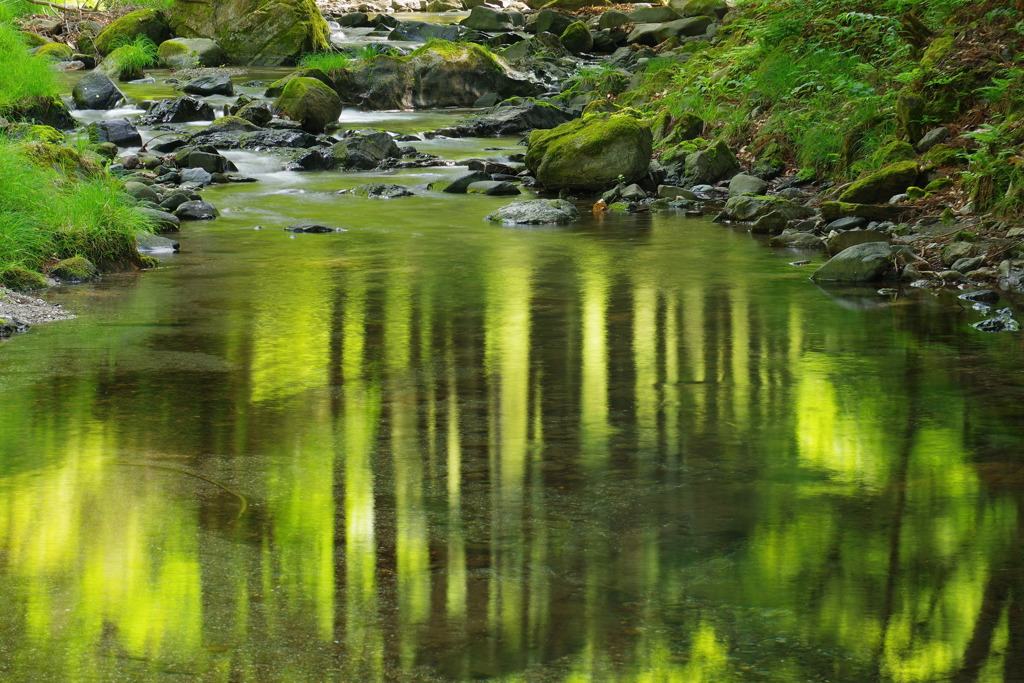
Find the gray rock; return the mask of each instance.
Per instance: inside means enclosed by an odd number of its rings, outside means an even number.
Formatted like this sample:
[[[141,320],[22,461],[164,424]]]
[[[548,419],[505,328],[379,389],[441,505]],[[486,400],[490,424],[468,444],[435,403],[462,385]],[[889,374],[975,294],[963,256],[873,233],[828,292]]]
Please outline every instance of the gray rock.
[[[218,210],[210,203],[203,201],[188,201],[183,203],[175,210],[174,215],[181,220],[190,220],[195,221],[215,219],[219,214]]]
[[[771,234],[780,232],[784,230],[788,224],[790,219],[783,213],[778,210],[771,210],[766,213],[758,217],[750,226],[750,232],[757,234]]]
[[[467,194],[480,194],[492,196],[510,196],[522,194],[519,188],[509,182],[488,180],[474,182],[468,185],[466,190]]]
[[[199,150],[194,150],[182,155],[176,155],[180,168],[200,168],[211,174],[216,173],[224,173],[237,171],[237,167],[229,160],[218,153]]]
[[[430,190],[440,191],[453,194],[465,194],[470,185],[477,182],[491,181],[490,174],[482,171],[470,171],[470,172],[462,174],[449,181],[444,180],[435,182],[430,185]]]
[[[572,120],[574,116],[551,104],[531,99],[514,99],[503,102],[490,112],[467,119],[454,128],[452,132],[460,136],[471,137],[484,137],[525,132],[536,129],[550,129]]]
[[[171,213],[161,210],[139,207],[136,210],[147,217],[158,232],[168,232],[177,231],[180,226],[180,220]]]
[[[226,56],[220,45],[216,41],[205,38],[173,38],[160,44],[157,55],[159,65],[164,68],[185,69],[195,67],[216,67],[226,62]]]
[[[147,232],[139,232],[136,236],[136,244],[137,250],[141,253],[169,253],[179,251],[180,245],[178,241],[167,238]]]
[[[889,243],[890,239],[887,234],[873,230],[849,230],[842,232],[836,232],[826,237],[824,241],[827,250],[830,255],[837,254],[853,246],[866,243],[877,242]]]
[[[472,7],[470,15],[459,23],[466,28],[479,31],[496,32],[513,31],[514,23],[510,15],[485,6]]]
[[[728,194],[730,197],[742,195],[763,195],[769,185],[763,180],[755,176],[741,173],[736,175],[730,180]]]
[[[724,179],[730,178],[739,171],[739,163],[732,151],[724,141],[719,140],[707,149],[686,156],[684,173],[689,185],[705,183],[712,184]]]
[[[202,76],[188,81],[181,87],[182,91],[186,93],[200,96],[221,95],[230,96],[234,94],[233,84],[229,75],[213,75],[211,76]]]
[[[580,220],[580,214],[574,205],[567,201],[559,199],[557,200],[534,200],[518,201],[501,208],[487,216],[485,220],[493,222],[508,224],[566,224]]]
[[[943,142],[949,137],[950,133],[949,129],[945,127],[937,127],[927,132],[917,143],[915,147],[916,151],[922,154],[926,152],[936,145]]]
[[[660,24],[668,22],[672,22],[681,18],[681,14],[667,6],[661,5],[636,9],[626,14],[630,22],[634,24]]]
[[[691,37],[704,35],[708,28],[712,22],[709,17],[691,17],[677,20],[662,24],[656,32],[656,37],[660,39],[659,43],[674,37]]]
[[[985,257],[981,255],[977,256],[961,258],[957,260],[952,264],[951,269],[964,274],[968,273],[984,266],[985,261]]]
[[[827,229],[840,231],[849,230],[854,230],[862,227],[867,224],[867,219],[853,216],[855,217],[845,217],[837,219],[827,224]]]
[[[353,195],[377,199],[390,199],[404,197],[415,196],[414,193],[404,186],[395,184],[375,183],[368,183],[356,187],[351,190]]]
[[[370,170],[380,165],[385,159],[402,157],[400,149],[388,133],[381,131],[373,131],[353,134],[334,145],[333,154],[339,166],[347,168],[353,168],[361,170]]]
[[[781,247],[807,249],[820,249],[824,247],[823,240],[819,237],[811,233],[788,230],[780,234],[775,236],[770,239],[769,244],[774,247]]]
[[[193,183],[205,186],[211,184],[213,179],[211,173],[201,168],[188,168],[181,171],[182,183]]]
[[[614,10],[610,10],[600,15],[598,19],[598,29],[612,29],[621,27],[633,22],[626,13]]]
[[[473,107],[486,108],[494,106],[500,101],[500,96],[496,93],[487,93],[479,98],[474,102]]]
[[[773,197],[741,195],[729,199],[722,210],[725,217],[731,220],[748,221],[755,220],[772,212],[780,213],[787,221],[796,219],[809,217],[813,212],[806,207],[792,201]]]
[[[113,108],[125,97],[110,77],[98,71],[92,71],[84,76],[73,88],[72,95],[75,104],[78,109],[108,110]]]
[[[657,23],[640,23],[635,25],[633,30],[627,35],[626,42],[630,44],[637,44],[650,46],[654,46],[660,43],[658,35],[663,24]]]
[[[621,198],[633,202],[641,201],[648,198],[647,193],[638,185],[634,183],[623,188],[620,193]]]
[[[539,34],[545,32],[560,36],[568,26],[576,21],[575,17],[559,11],[548,9],[544,9],[537,14],[535,22],[531,25],[527,26],[528,31],[532,25],[535,32]]]
[[[981,248],[978,244],[969,242],[953,242],[942,249],[940,257],[943,264],[949,266],[959,260],[973,257],[978,255]]]
[[[860,282],[874,282],[893,278],[895,274],[895,266],[893,256],[893,249],[889,244],[881,242],[871,242],[853,246],[838,253],[817,269],[811,278],[816,281],[827,281],[855,283]]]
[[[125,190],[127,194],[140,201],[150,201],[157,203],[161,201],[160,195],[152,188],[142,183],[131,181],[125,182]]]
[[[193,200],[197,195],[193,196],[195,193],[176,191],[167,196],[159,204],[159,208],[172,213],[180,206],[186,202]]]
[[[126,118],[115,118],[91,123],[87,128],[88,134],[91,140],[98,143],[109,142],[121,147],[142,146],[142,140],[138,131],[132,123]]]
[[[1020,325],[1013,317],[1013,311],[1009,308],[1005,308],[998,311],[996,315],[987,319],[975,323],[971,326],[980,331],[989,332],[1016,332],[1020,331]]]
[[[197,121],[211,121],[216,118],[213,108],[208,104],[188,95],[172,100],[162,100],[141,118],[147,123],[183,123]]]
[[[671,200],[675,199],[697,200],[698,196],[692,191],[669,185],[659,185],[657,191],[657,197]]]

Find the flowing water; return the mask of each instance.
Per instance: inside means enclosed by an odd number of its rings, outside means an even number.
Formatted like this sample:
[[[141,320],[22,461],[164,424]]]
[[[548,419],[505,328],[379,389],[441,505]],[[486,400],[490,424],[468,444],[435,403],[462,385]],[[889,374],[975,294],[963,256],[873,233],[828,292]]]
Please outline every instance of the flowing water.
[[[677,681],[995,681],[1024,679],[1024,560],[1021,553],[1021,343],[1018,335],[984,335],[967,326],[981,314],[929,293],[821,290],[808,281],[809,268],[788,265],[804,255],[774,251],[744,232],[672,213],[591,217],[566,228],[500,228],[481,219],[509,199],[429,193],[428,181],[461,170],[450,167],[389,174],[285,173],[270,155],[227,152],[258,183],[207,188],[222,218],[182,226],[180,251],[156,269],[48,294],[80,317],[37,328],[0,345],[0,673],[4,680]],[[453,159],[521,152],[514,139],[436,141],[418,146]],[[452,112],[348,114],[355,122],[409,132],[443,125]],[[336,194],[371,178],[408,184],[419,196],[385,201]],[[345,232],[291,235],[281,227],[304,219],[330,222]]]

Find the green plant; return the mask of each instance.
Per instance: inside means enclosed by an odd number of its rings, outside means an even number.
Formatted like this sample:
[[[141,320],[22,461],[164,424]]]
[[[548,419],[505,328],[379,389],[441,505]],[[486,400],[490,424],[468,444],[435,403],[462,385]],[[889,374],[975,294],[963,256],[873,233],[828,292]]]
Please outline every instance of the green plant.
[[[119,41],[117,47],[104,59],[106,72],[116,74],[121,81],[133,80],[143,77],[145,68],[153,66],[157,63],[157,46],[149,37],[140,35],[130,40]]]
[[[346,69],[351,65],[352,60],[352,56],[339,52],[317,52],[304,54],[299,61],[299,65],[304,68],[314,68],[319,69],[331,75]]]
[[[58,96],[58,89],[48,61],[30,54],[19,32],[12,26],[0,23],[0,74],[4,74],[0,80],[0,115],[9,112],[18,105],[34,99],[52,99]]]

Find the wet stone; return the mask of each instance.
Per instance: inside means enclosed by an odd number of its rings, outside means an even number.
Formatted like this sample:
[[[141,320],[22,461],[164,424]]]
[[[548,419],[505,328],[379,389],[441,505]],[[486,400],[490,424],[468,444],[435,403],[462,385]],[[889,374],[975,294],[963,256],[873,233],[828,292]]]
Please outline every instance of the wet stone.
[[[307,222],[294,224],[283,229],[287,231],[295,233],[319,233],[342,232],[345,229],[317,223]]]

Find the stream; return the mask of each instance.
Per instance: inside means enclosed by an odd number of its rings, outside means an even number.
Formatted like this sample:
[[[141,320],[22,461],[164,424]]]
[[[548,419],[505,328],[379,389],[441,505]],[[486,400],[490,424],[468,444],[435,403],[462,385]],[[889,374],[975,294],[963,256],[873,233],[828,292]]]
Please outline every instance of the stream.
[[[818,288],[807,279],[821,256],[771,248],[745,231],[672,212],[593,216],[581,201],[582,221],[567,227],[497,227],[482,218],[513,199],[427,191],[429,182],[466,171],[453,165],[385,173],[285,172],[273,154],[224,151],[253,183],[209,186],[201,194],[222,212],[217,220],[182,224],[180,253],[162,255],[160,268],[48,292],[78,318],[37,327],[0,345],[0,676],[4,680],[678,681],[990,681],[1024,679],[1024,557],[1022,550],[1024,356],[1018,334],[984,334],[968,327],[979,314],[949,294]],[[414,134],[451,124],[464,111],[346,112],[343,125]],[[517,138],[423,140],[412,146],[452,161],[523,153]],[[418,196],[382,201],[337,193],[371,180],[408,185]],[[135,101],[178,94],[159,81],[124,88]],[[283,226],[319,220],[345,229],[331,234],[291,234]],[[252,71],[235,83],[286,73]]]

